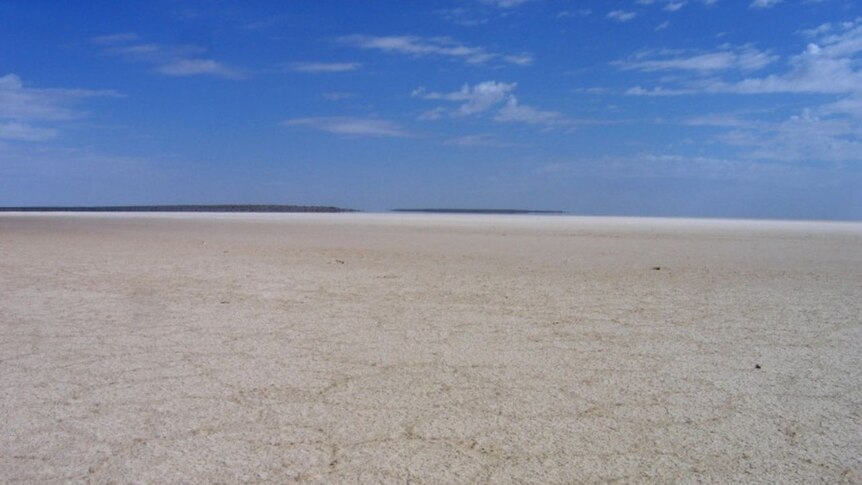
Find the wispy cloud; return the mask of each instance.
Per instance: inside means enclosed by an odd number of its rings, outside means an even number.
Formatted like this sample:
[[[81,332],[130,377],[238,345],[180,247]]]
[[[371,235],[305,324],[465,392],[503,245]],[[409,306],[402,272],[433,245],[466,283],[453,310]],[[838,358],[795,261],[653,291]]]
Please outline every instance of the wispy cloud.
[[[653,96],[657,97],[664,96],[675,96],[696,94],[699,91],[692,89],[670,89],[659,86],[648,89],[640,86],[636,86],[626,90],[623,94],[631,96]]]
[[[468,135],[456,137],[449,139],[444,142],[444,145],[466,147],[508,147],[519,146],[516,144],[505,142],[493,135],[489,134],[477,134],[475,135]]]
[[[305,118],[296,118],[283,121],[280,125],[288,127],[307,127],[339,135],[363,137],[409,137],[414,135],[396,123],[375,118],[335,117],[307,117]]]
[[[54,128],[42,128],[19,122],[0,122],[0,140],[36,141],[43,141],[54,138],[57,132]]]
[[[789,162],[797,161],[802,162],[815,161],[830,162],[862,161],[862,139],[859,135],[860,127],[857,121],[839,118],[824,118],[819,116],[812,110],[805,109],[801,114],[792,116],[783,121],[772,123],[761,123],[733,130],[719,136],[719,140],[729,145],[745,148],[748,158]]]
[[[95,37],[91,39],[92,44],[99,45],[103,54],[120,57],[130,61],[143,62],[155,65],[155,71],[165,75],[181,77],[187,76],[206,75],[230,79],[243,79],[247,77],[246,73],[219,61],[207,57],[207,50],[201,47],[192,45],[182,45],[168,46],[155,43],[141,43],[139,35],[132,33],[122,33]]]
[[[750,8],[759,9],[770,8],[782,2],[784,0],[753,0],[750,5]]]
[[[553,111],[537,109],[533,107],[520,104],[515,96],[511,96],[506,103],[495,115],[494,120],[500,122],[517,122],[538,125],[542,125],[548,127],[564,125],[571,125],[572,121],[566,118],[563,114]]]
[[[241,79],[245,76],[238,71],[219,62],[209,59],[178,59],[160,66],[155,70],[163,74],[171,76],[181,76],[210,75],[232,79]]]
[[[508,98],[516,86],[516,83],[505,83],[493,81],[487,81],[471,86],[466,84],[458,91],[447,93],[428,92],[423,88],[419,88],[413,91],[412,96],[430,100],[442,100],[462,102],[461,106],[451,112],[451,116],[468,116],[483,112]]]
[[[468,8],[463,6],[441,9],[436,12],[444,19],[460,26],[470,27],[485,24],[491,21],[493,16],[487,14],[485,9]]]
[[[784,71],[761,77],[749,77],[738,80],[728,80],[717,77],[704,79],[698,78],[677,78],[675,85],[650,88],[636,87],[628,90],[627,94],[656,96],[707,93],[763,94],[778,93],[833,94],[862,95],[862,20],[840,24],[837,28],[820,28],[804,32],[808,36],[816,36],[813,42],[809,43],[803,52],[790,58]],[[650,54],[636,56],[629,60],[615,62],[622,69],[646,71],[676,70],[693,72],[697,74],[716,74],[728,70],[754,71],[772,64],[779,59],[772,53],[755,49],[750,45],[692,56],[658,56]]]
[[[817,179],[824,180],[824,173],[837,173],[833,167],[801,167],[797,165],[766,160],[755,161],[745,157],[716,157],[683,155],[675,153],[643,153],[623,158],[611,157],[554,162],[539,166],[536,170],[537,174],[556,177],[571,176],[621,179],[667,178],[734,181],[739,182],[766,182],[772,186],[776,184],[796,186],[813,183]]]
[[[626,70],[635,70],[647,72],[680,70],[707,73],[715,71],[734,70],[751,71],[760,69],[778,60],[778,56],[766,51],[761,51],[750,45],[746,45],[737,47],[726,45],[713,52],[702,52],[694,53],[687,51],[644,51],[626,60],[613,62],[613,65]]]
[[[481,4],[493,6],[506,9],[516,7],[527,3],[533,0],[478,0]]]
[[[131,32],[121,33],[93,37],[91,40],[92,43],[102,45],[115,45],[121,43],[130,42],[138,40],[139,38],[138,34]]]
[[[589,17],[593,12],[591,9],[583,8],[576,10],[564,10],[559,12],[555,17],[559,19],[563,19],[572,17],[579,18]]]
[[[692,71],[695,77],[678,76],[668,85],[649,88],[635,87],[626,91],[628,95],[659,96],[709,94],[761,95],[778,93],[834,96],[830,102],[802,109],[795,115],[776,120],[774,116],[757,119],[723,115],[704,115],[685,121],[688,126],[709,126],[720,130],[712,141],[737,150],[747,159],[792,162],[862,162],[862,45],[862,18],[849,22],[826,24],[801,32],[811,40],[803,52],[790,58],[784,69],[764,77],[723,78],[724,72],[733,68],[744,72],[741,51],[753,59],[773,60],[774,56],[747,47],[731,56],[715,59]],[[643,70],[668,69],[701,64],[689,62],[691,58],[676,58],[656,64],[654,59],[631,61],[627,68]],[[755,67],[765,62],[750,63]],[[704,72],[710,77],[700,77]]]
[[[449,109],[438,107],[424,113],[419,119],[431,120],[439,119],[446,115],[453,117],[464,117],[482,114],[493,110],[492,120],[499,122],[517,122],[542,125],[548,127],[573,124],[573,121],[558,112],[543,110],[520,104],[514,93],[517,83],[508,83],[493,81],[487,81],[472,85],[464,84],[460,90],[448,93],[430,92],[421,87],[413,91],[412,97],[430,100],[440,100],[461,103],[457,108]]]
[[[333,73],[353,71],[360,69],[363,64],[356,62],[296,62],[288,65],[287,67],[290,71],[306,73]]]
[[[695,116],[682,121],[684,125],[693,126],[706,126],[713,127],[734,128],[738,129],[743,128],[756,128],[763,127],[764,123],[758,121],[743,117],[735,113],[724,113],[720,114],[711,114]]]
[[[661,6],[661,9],[668,12],[676,12],[680,10],[691,3],[699,3],[706,6],[711,6],[719,2],[716,0],[636,0],[635,4],[646,6],[654,5],[657,6]]]
[[[637,17],[638,15],[637,13],[632,11],[618,10],[614,10],[609,12],[606,16],[606,18],[620,22],[627,22]]]
[[[782,74],[776,74],[761,78],[749,78],[736,83],[723,83],[716,85],[714,89],[722,92],[759,93],[791,92],[802,93],[862,93],[862,68],[859,63],[862,52],[862,20],[840,32],[827,35],[808,45],[804,52],[790,59],[790,70]]]
[[[334,91],[330,91],[332,92],[327,92],[322,95],[324,99],[331,101],[339,101],[351,98],[355,96],[350,92]]]
[[[85,117],[88,113],[77,109],[77,105],[86,98],[99,97],[118,97],[122,95],[112,90],[101,90],[50,88],[44,89],[27,87],[16,74],[8,74],[0,77],[0,139],[20,141],[44,141],[55,137],[58,133],[56,123]],[[38,125],[52,124],[52,126],[40,126]]]
[[[467,1],[456,2],[457,6],[449,8],[442,8],[435,11],[445,19],[458,25],[468,27],[486,24],[495,20],[506,18],[512,15],[516,8],[533,2],[536,0],[475,0],[471,2]]]
[[[100,97],[118,97],[123,96],[115,90],[68,89],[62,88],[34,88],[25,86],[20,77],[12,73],[0,77],[0,119],[52,121],[68,120],[83,117],[86,113],[72,107],[85,98]]]
[[[415,57],[440,57],[463,61],[469,64],[484,64],[492,62],[524,66],[532,63],[533,59],[531,55],[526,53],[512,54],[504,54],[490,51],[483,47],[466,45],[448,37],[422,37],[409,35],[397,36],[382,36],[353,35],[341,37],[339,40],[344,43],[362,49],[379,51],[394,54],[400,54]]]

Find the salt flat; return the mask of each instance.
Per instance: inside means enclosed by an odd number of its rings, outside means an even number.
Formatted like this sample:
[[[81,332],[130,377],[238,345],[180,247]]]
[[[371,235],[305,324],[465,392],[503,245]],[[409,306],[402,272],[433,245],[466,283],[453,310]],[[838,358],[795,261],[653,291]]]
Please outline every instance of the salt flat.
[[[854,483],[862,482],[862,224],[506,216],[331,214],[226,215],[2,214],[0,220],[0,474],[2,482],[237,483],[241,482],[382,483],[571,483],[575,482]]]

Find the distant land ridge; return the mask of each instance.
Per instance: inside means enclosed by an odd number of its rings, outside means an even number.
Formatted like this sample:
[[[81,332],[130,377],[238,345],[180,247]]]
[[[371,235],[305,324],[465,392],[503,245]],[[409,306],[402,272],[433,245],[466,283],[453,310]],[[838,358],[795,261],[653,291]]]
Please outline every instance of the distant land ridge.
[[[536,210],[508,209],[453,209],[431,208],[421,208],[419,209],[393,209],[392,212],[432,213],[457,214],[564,214],[564,211]]]
[[[354,212],[356,210],[327,206],[283,205],[250,205],[227,204],[223,205],[139,205],[133,206],[55,206],[33,207],[0,207],[0,212],[141,212],[222,212],[263,213],[325,213]]]

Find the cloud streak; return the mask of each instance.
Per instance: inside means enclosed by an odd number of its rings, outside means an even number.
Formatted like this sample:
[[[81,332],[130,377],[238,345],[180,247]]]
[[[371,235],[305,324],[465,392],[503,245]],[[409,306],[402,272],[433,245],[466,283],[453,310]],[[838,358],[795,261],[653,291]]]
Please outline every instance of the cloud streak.
[[[361,68],[363,64],[356,62],[295,62],[297,63],[292,63],[287,66],[290,71],[305,73],[334,73],[354,71]]]
[[[808,44],[803,52],[790,58],[784,71],[761,77],[750,77],[735,81],[729,81],[719,78],[706,80],[680,80],[676,86],[661,86],[650,89],[636,87],[629,90],[628,94],[657,96],[708,93],[763,94],[784,93],[813,94],[849,94],[862,95],[862,19],[852,22],[841,24],[837,31],[832,27],[804,32],[809,36],[820,34],[814,41]],[[687,70],[702,74],[710,74],[730,70],[751,71],[760,69],[775,62],[778,58],[770,53],[757,50],[749,45],[733,50],[690,57],[658,58],[650,55],[644,55],[625,61],[619,61],[614,64],[621,69],[647,71],[676,70]]]
[[[609,12],[606,16],[606,18],[619,22],[627,22],[632,20],[638,16],[637,12],[630,11],[618,10],[614,10]]]
[[[527,3],[533,0],[477,0],[482,4],[501,8],[508,9],[522,5]]]
[[[476,135],[467,135],[451,138],[445,141],[444,144],[449,146],[470,147],[509,147],[520,146],[512,143],[503,142],[493,135],[489,134],[478,134]]]
[[[0,140],[33,141],[43,141],[51,139],[56,136],[56,130],[51,128],[41,128],[19,122],[8,122],[4,123],[0,122]]]
[[[291,127],[305,127],[339,135],[361,137],[410,137],[414,135],[396,123],[375,118],[339,117],[308,117],[288,119],[282,122],[280,126]]]
[[[19,76],[10,73],[0,77],[0,119],[52,121],[62,121],[83,117],[86,113],[72,108],[83,99],[95,97],[119,97],[123,95],[113,90],[98,90],[51,88],[43,89],[26,87]]]
[[[153,43],[139,43],[140,37],[133,33],[122,33],[95,37],[90,39],[92,43],[99,46],[103,54],[122,58],[129,61],[146,63],[155,65],[155,72],[168,76],[179,77],[196,76],[203,75],[237,80],[246,78],[248,74],[224,63],[207,57],[207,50],[201,47],[192,45],[183,45],[169,46]]]
[[[451,112],[452,116],[460,117],[474,115],[485,111],[508,98],[516,86],[516,83],[506,83],[491,81],[486,81],[472,86],[465,84],[459,91],[448,93],[427,92],[424,88],[417,88],[410,96],[430,100],[441,100],[462,102],[461,106]]]
[[[691,53],[686,51],[644,51],[627,60],[611,63],[624,70],[633,70],[645,72],[672,71],[691,71],[701,73],[709,73],[729,70],[752,71],[761,69],[778,60],[778,56],[766,51],[759,50],[750,45],[740,47],[724,46],[719,50],[712,52]]]
[[[520,104],[514,93],[517,83],[506,83],[494,81],[486,81],[472,86],[468,84],[463,85],[460,90],[448,93],[429,92],[424,88],[418,88],[411,93],[412,97],[430,100],[440,100],[461,103],[456,109],[449,109],[438,107],[424,113],[419,119],[432,120],[439,119],[446,115],[456,118],[478,115],[494,110],[492,120],[505,123],[517,122],[538,125],[549,127],[574,124],[574,122],[558,112],[542,110],[533,107]]]
[[[504,54],[490,51],[483,47],[466,45],[448,37],[422,37],[409,35],[391,36],[352,35],[339,38],[340,42],[365,50],[374,50],[391,54],[399,54],[417,58],[424,57],[435,57],[452,59],[475,65],[487,64],[493,62],[512,65],[525,66],[533,62],[532,56],[526,53],[514,54]]]
[[[98,90],[51,88],[43,89],[28,87],[16,74],[6,74],[0,78],[0,140],[37,142],[49,140],[57,136],[56,123],[85,117],[88,113],[75,108],[84,99],[96,97],[121,97],[118,92],[111,90]],[[53,126],[38,126],[48,124]]]
[[[770,8],[782,2],[784,0],[753,0],[749,7],[753,9],[763,9]]]

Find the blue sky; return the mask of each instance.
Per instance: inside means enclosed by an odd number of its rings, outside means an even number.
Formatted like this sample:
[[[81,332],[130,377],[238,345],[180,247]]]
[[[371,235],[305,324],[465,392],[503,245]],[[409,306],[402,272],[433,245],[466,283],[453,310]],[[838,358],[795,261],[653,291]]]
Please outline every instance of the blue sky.
[[[182,203],[283,203],[336,205],[374,211],[406,206],[559,209],[583,214],[838,219],[862,219],[862,3],[850,0],[611,0],[293,1],[220,1],[74,2],[0,0],[0,205],[64,205]]]

